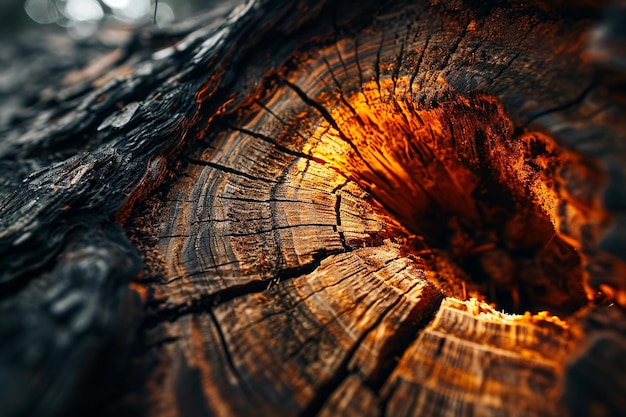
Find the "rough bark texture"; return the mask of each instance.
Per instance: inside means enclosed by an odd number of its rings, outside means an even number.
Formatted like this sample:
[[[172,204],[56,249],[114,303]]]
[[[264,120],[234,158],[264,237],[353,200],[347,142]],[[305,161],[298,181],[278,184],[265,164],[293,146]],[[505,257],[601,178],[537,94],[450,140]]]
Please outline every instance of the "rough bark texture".
[[[266,0],[226,6],[168,28],[106,29],[91,43],[78,44],[51,33],[40,51],[31,38],[1,46],[0,97],[0,407],[6,415],[292,416],[564,416],[620,416],[626,414],[626,192],[625,7],[591,2],[477,2],[473,1],[343,2]]]

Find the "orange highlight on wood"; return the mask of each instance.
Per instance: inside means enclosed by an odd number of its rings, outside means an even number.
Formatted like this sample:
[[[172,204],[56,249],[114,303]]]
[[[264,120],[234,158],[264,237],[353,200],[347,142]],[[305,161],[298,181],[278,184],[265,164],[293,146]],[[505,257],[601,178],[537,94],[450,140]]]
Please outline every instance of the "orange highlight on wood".
[[[411,234],[419,236],[429,247],[445,253],[472,278],[463,294],[483,294],[512,311],[555,309],[557,313],[566,314],[584,306],[587,295],[581,252],[591,247],[609,218],[601,208],[598,191],[603,180],[599,169],[592,162],[558,147],[554,140],[539,132],[529,132],[515,138],[512,124],[496,98],[481,95],[469,98],[454,94],[424,106],[414,103],[409,94],[396,94],[396,90],[409,84],[406,78],[366,83],[361,91],[344,99],[324,119],[303,151],[325,162],[363,187]],[[584,193],[568,185],[573,178],[598,184],[597,189]]]

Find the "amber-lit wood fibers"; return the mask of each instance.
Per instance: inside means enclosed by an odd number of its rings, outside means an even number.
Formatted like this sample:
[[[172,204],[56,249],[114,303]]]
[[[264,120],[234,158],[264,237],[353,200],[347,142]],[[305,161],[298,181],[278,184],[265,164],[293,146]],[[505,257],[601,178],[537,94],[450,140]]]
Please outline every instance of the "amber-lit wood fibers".
[[[157,360],[150,377],[150,413],[156,416],[180,415],[190,397],[208,415],[294,415],[480,416],[484,415],[561,416],[565,412],[560,399],[564,361],[580,340],[555,314],[571,315],[589,303],[584,265],[608,219],[598,199],[604,179],[596,162],[561,147],[546,129],[528,129],[534,102],[550,108],[564,100],[574,100],[589,80],[585,69],[576,67],[584,26],[571,31],[528,15],[513,17],[499,10],[482,21],[433,5],[380,16],[364,31],[296,47],[283,64],[266,73],[261,83],[244,71],[239,76],[255,87],[241,98],[239,91],[221,99],[217,112],[207,110],[215,91],[213,78],[197,96],[200,106],[190,133],[198,138],[185,146],[160,198],[148,199],[142,224],[152,224],[150,237],[137,236],[149,269],[138,283],[147,286],[148,323],[144,343],[155,348]],[[573,74],[560,85],[552,83],[566,67]],[[514,106],[520,95],[528,100],[527,107]],[[545,48],[546,41],[569,48]]]
[[[551,139],[538,132],[528,132],[516,137],[510,121],[495,98],[480,96],[469,99],[455,93],[426,111],[411,99],[409,76],[363,84],[361,91],[342,101],[319,126],[304,151],[353,180],[372,195],[410,233],[415,235],[418,250],[433,249],[460,265],[467,274],[443,277],[453,287],[458,287],[461,280],[467,280],[463,288],[476,296],[487,297],[509,311],[517,311],[550,309],[559,313],[571,312],[585,305],[584,275],[580,253],[583,230],[601,223],[607,218],[593,195],[581,200],[569,194],[560,175],[564,169],[582,176],[588,175],[587,161],[557,147]]]

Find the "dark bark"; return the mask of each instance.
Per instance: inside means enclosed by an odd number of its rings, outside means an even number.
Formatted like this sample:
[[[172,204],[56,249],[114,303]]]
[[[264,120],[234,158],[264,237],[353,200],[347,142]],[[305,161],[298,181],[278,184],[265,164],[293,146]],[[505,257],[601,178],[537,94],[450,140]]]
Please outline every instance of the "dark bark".
[[[254,1],[233,11],[227,6],[167,28],[106,29],[90,43],[75,43],[58,34],[28,38],[1,46],[0,93],[0,389],[0,408],[4,414],[46,416],[127,413],[157,415],[485,415],[624,415],[625,404],[626,306],[626,132],[623,6],[529,2],[292,2]],[[471,294],[509,311],[544,310],[567,315],[567,323],[540,315],[511,318],[468,298]]]

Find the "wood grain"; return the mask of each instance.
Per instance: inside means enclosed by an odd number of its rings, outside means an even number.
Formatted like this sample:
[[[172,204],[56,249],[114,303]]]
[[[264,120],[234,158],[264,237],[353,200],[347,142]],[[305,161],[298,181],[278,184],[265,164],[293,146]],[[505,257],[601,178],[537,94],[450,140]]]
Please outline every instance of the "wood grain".
[[[624,218],[626,152],[620,16],[624,7],[581,2],[340,2],[253,0],[231,11],[228,5],[167,28],[117,32],[115,41],[57,71],[62,84],[50,86],[48,71],[30,71],[34,99],[15,102],[0,94],[0,131],[0,219],[0,338],[0,386],[0,404],[9,415],[294,416],[527,415],[623,415],[626,285]],[[56,53],[42,66],[53,69]]]
[[[443,302],[435,318],[406,351],[398,366],[390,377],[383,391],[387,399],[386,415],[411,416],[426,415],[535,415],[539,416],[562,415],[564,411],[558,402],[559,381],[562,377],[561,357],[567,356],[573,346],[568,326],[559,320],[546,316],[537,317],[504,315],[473,299],[466,302],[448,298]],[[540,396],[544,401],[535,401]]]
[[[210,414],[314,415],[362,413],[357,395],[386,415],[563,415],[565,408],[559,400],[564,361],[577,342],[562,323],[547,316],[505,316],[486,306],[447,299],[429,326],[422,330],[427,309],[409,305],[396,317],[397,294],[379,290],[359,261],[388,256],[389,267],[374,266],[377,275],[396,268],[424,278],[450,295],[486,298],[511,311],[548,309],[566,315],[582,308],[593,291],[588,285],[579,251],[593,257],[609,216],[602,206],[600,191],[605,177],[598,162],[563,147],[536,122],[544,111],[535,106],[559,107],[554,99],[577,101],[574,90],[593,96],[596,86],[584,67],[562,82],[556,74],[575,64],[585,31],[584,23],[567,32],[537,18],[516,16],[515,21],[501,9],[485,20],[467,19],[446,8],[416,6],[380,15],[362,32],[298,48],[246,98],[234,106],[227,99],[219,117],[202,129],[200,144],[191,144],[164,200],[156,203],[160,214],[148,222],[160,232],[153,250],[160,254],[153,307],[156,317],[204,317],[189,324],[202,344],[194,350],[180,348],[185,361],[203,370],[201,387],[231,387],[236,391],[204,392]],[[218,343],[227,354],[230,369],[219,371],[210,360]],[[506,34],[484,36],[510,27],[523,34],[516,45],[499,46]],[[165,400],[154,409],[177,409],[174,400]],[[438,297],[430,294],[424,301],[435,309]],[[546,47],[546,38],[554,44],[571,46],[554,50]],[[510,108],[520,95],[529,105]],[[484,80],[486,64],[497,75]],[[515,79],[515,90],[498,87]],[[550,66],[541,59],[542,51],[550,54]],[[173,359],[160,357],[159,370]],[[187,344],[187,335],[170,344]],[[167,386],[151,393],[156,399]],[[535,71],[523,72],[531,62]]]

